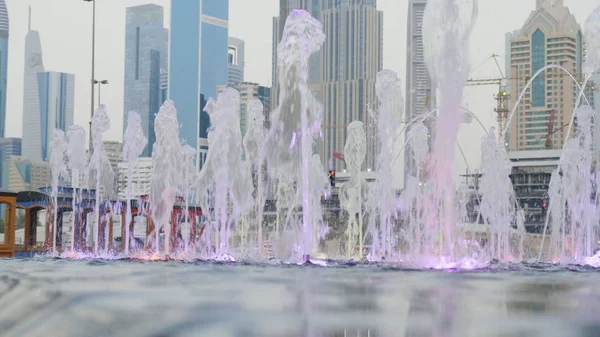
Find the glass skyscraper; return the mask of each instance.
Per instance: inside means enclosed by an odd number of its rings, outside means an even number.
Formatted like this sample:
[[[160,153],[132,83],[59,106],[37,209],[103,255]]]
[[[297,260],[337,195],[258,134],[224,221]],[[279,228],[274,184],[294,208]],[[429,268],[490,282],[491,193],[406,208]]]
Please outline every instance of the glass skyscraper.
[[[49,152],[48,146],[53,133],[55,129],[61,129],[66,133],[68,127],[74,124],[74,75],[60,72],[40,72],[36,74],[38,79],[40,129],[39,130],[40,138],[41,158],[47,161]]]
[[[25,45],[24,75],[23,86],[23,112],[22,135],[22,155],[32,160],[42,160],[41,148],[40,117],[40,105],[38,87],[38,78],[37,74],[44,71],[41,43],[39,32],[31,29],[31,9],[30,7],[29,16],[28,32],[26,36]]]
[[[6,99],[7,77],[8,55],[9,24],[7,7],[6,6],[5,0],[0,0],[0,138],[5,137],[6,107]]]
[[[154,129],[154,118],[164,100],[163,93],[168,64],[168,30],[164,28],[164,11],[162,6],[150,4],[126,8],[126,36],[124,82],[124,104],[123,133],[126,129],[128,112],[132,110],[138,112],[142,119],[142,125],[144,132],[148,139],[148,144],[140,156],[151,157],[154,143],[156,139]]]
[[[209,116],[203,110],[208,98],[216,98],[217,85],[228,84],[228,22],[229,0],[171,0],[171,18],[169,66],[169,98],[174,101],[177,110],[178,120],[181,125],[180,136],[188,144],[198,150],[197,166],[201,167],[205,159],[208,148],[207,131],[210,124]]]

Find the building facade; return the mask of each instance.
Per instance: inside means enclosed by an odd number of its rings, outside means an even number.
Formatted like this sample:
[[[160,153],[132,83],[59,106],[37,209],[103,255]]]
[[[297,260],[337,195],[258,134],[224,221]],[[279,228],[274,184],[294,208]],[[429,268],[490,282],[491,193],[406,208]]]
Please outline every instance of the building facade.
[[[243,40],[233,37],[228,37],[228,81],[227,85],[236,85],[244,81],[244,64],[245,44]]]
[[[7,85],[8,63],[9,21],[8,12],[5,0],[0,0],[0,138],[5,138],[6,113]]]
[[[42,160],[42,150],[41,145],[42,139],[40,129],[41,129],[40,108],[38,81],[37,73],[44,72],[44,67],[42,57],[42,51],[39,32],[35,31],[31,29],[31,9],[30,7],[29,20],[29,28],[26,36],[25,45],[24,79],[23,84],[23,110],[22,133],[22,155],[33,160]]]
[[[551,64],[560,65],[580,80],[584,52],[583,47],[583,39],[581,29],[575,18],[563,4],[563,0],[543,1],[538,0],[536,10],[532,12],[518,34],[513,34],[511,41],[511,52],[510,85],[511,97],[510,106],[514,106],[519,95],[533,75],[545,66]],[[551,68],[544,71],[542,76],[537,76],[523,97],[510,124],[509,149],[513,151],[524,151],[562,149],[568,129],[564,126],[570,122],[578,91],[576,83],[562,70]],[[554,118],[552,130],[548,130],[551,118]]]
[[[254,98],[258,98],[262,102],[264,109],[265,121],[268,115],[270,103],[270,96],[271,88],[262,86],[256,83],[247,82],[243,82],[231,87],[239,91],[240,97],[240,125],[242,137],[246,135],[248,124],[248,108],[251,102]],[[218,94],[221,94],[227,86],[225,84],[217,87]],[[265,127],[268,125],[265,122]]]
[[[74,75],[65,73],[53,72],[37,72],[38,83],[39,103],[39,123],[40,127],[38,133],[40,136],[40,143],[38,146],[41,150],[41,160],[48,160],[50,140],[55,129],[59,129],[67,133],[68,127],[74,124]],[[30,137],[31,132],[26,136]]]
[[[424,57],[423,29],[423,21],[427,0],[408,0],[407,36],[406,80],[405,109],[405,120],[410,121],[417,117],[427,113],[436,107],[436,89],[435,84],[431,80]],[[416,164],[412,156],[412,151],[408,144],[404,150],[404,183],[405,187],[407,178],[416,174]],[[429,144],[430,151],[433,151],[433,145],[435,141],[434,124],[429,121],[425,121],[430,133]],[[410,130],[408,126],[405,131],[405,140]]]
[[[217,85],[227,84],[228,78],[228,66],[227,62],[228,48],[228,22],[229,0],[171,0],[171,17],[169,65],[169,98],[174,101],[177,111],[178,120],[181,125],[180,136],[191,146],[197,150],[196,163],[199,168],[203,165],[208,150],[207,131],[210,124],[209,116],[204,110],[206,102],[210,97],[216,98]]]
[[[153,164],[152,158],[144,157],[139,157],[132,172],[131,183],[132,183],[131,190],[131,198],[137,198],[144,195],[149,195],[152,180]],[[122,162],[118,164],[118,195],[120,200],[123,200],[127,198],[128,171],[128,162]]]
[[[3,175],[3,171],[5,166],[5,162],[12,156],[21,156],[21,138],[0,138],[0,188],[8,188],[8,186],[4,186],[1,178]]]
[[[164,28],[164,11],[162,6],[150,4],[126,8],[126,36],[124,78],[124,105],[123,132],[125,132],[128,112],[133,110],[139,113],[142,119],[142,126],[145,134],[148,138],[148,144],[141,155],[145,157],[151,157],[153,146],[156,140],[154,126],[154,119],[165,99],[168,82],[168,30]]]

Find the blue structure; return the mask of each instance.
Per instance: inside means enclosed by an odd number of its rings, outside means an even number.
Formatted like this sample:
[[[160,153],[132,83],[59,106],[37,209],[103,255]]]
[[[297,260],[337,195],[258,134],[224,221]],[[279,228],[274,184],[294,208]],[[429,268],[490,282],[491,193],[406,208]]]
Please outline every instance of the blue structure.
[[[8,13],[5,0],[0,0],[0,139],[5,137],[6,107],[7,78],[8,56],[9,25]]]
[[[126,35],[124,83],[124,106],[123,133],[126,129],[129,111],[133,110],[139,113],[142,119],[142,126],[145,134],[148,138],[148,144],[142,153],[141,157],[151,157],[153,146],[156,139],[154,129],[154,119],[165,99],[163,79],[166,75],[168,66],[168,30],[163,27],[164,13],[163,7],[151,4],[126,8]]]
[[[74,124],[74,75],[60,72],[41,72],[37,74],[40,114],[40,126],[41,154],[43,160],[47,159],[49,152],[48,146],[53,133],[55,129],[61,129],[66,133],[68,127]]]
[[[217,85],[227,84],[228,78],[228,22],[229,0],[171,0],[171,18],[169,66],[169,98],[174,101],[178,112],[178,120],[181,125],[180,136],[191,146],[197,149],[198,153],[196,162],[198,167],[202,166],[208,149],[207,136],[207,130],[210,124],[209,116],[203,111],[207,98],[216,98]]]
[[[540,69],[545,66],[546,60],[546,41],[545,34],[539,29],[537,29],[532,36],[531,40],[532,60],[532,74],[536,73]],[[545,107],[546,103],[546,85],[544,76],[538,76],[533,80],[532,87],[532,107]]]

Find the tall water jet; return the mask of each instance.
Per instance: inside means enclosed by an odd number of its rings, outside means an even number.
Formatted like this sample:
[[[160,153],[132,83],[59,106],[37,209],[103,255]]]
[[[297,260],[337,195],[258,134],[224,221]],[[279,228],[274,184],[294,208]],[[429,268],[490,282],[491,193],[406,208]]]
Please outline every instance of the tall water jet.
[[[81,216],[83,210],[78,208],[77,206],[81,200],[80,196],[81,192],[80,190],[81,186],[80,182],[81,174],[84,171],[87,164],[86,146],[86,133],[83,127],[77,125],[73,125],[69,127],[67,136],[68,140],[67,154],[68,160],[68,167],[71,171],[71,183],[73,191],[72,202],[72,214],[71,237],[71,253],[75,252],[75,234],[77,222],[82,220]]]
[[[278,46],[278,65],[279,105],[271,114],[271,128],[268,135],[269,149],[263,148],[263,155],[267,157],[271,177],[281,178],[283,174],[277,171],[289,168],[296,167],[301,168],[285,174],[292,175],[302,207],[302,223],[300,227],[300,249],[305,261],[309,259],[313,244],[313,229],[311,207],[311,200],[320,196],[310,194],[309,176],[313,142],[315,137],[320,135],[321,130],[322,108],[310,91],[308,85],[308,61],[310,56],[319,50],[325,39],[321,23],[304,10],[293,10],[286,20],[282,38]]]
[[[399,78],[395,72],[388,70],[384,70],[377,73],[376,84],[376,92],[379,103],[377,118],[377,128],[379,152],[377,156],[376,170],[377,176],[376,181],[372,187],[369,208],[370,233],[372,241],[371,259],[390,258],[396,245],[395,218],[397,207],[397,201],[395,193],[391,186],[393,164],[392,160],[395,140],[399,129],[403,106],[402,91]]]
[[[511,249],[511,225],[518,225],[517,219],[518,211],[516,207],[517,203],[514,189],[509,177],[512,168],[503,142],[498,142],[494,127],[489,132],[482,140],[481,149],[482,156],[481,163],[481,171],[480,190],[481,196],[480,209],[481,215],[490,227],[488,231],[488,259],[508,260],[516,256]]]
[[[362,122],[358,121],[353,121],[347,127],[347,134],[348,134],[344,148],[344,159],[347,168],[350,174],[350,179],[341,186],[339,194],[340,202],[340,206],[348,213],[347,242],[347,255],[352,258],[352,250],[358,240],[359,248],[359,258],[362,258],[363,246],[363,226],[362,195],[363,179],[361,176],[361,168],[364,162],[366,155],[366,134]]]
[[[124,248],[126,256],[129,254],[130,240],[130,227],[132,224],[131,201],[131,194],[133,170],[139,157],[142,153],[147,144],[148,140],[144,134],[142,126],[142,120],[140,115],[134,111],[129,111],[127,123],[127,127],[124,133],[123,159],[127,164],[128,175],[127,176],[127,198],[126,221],[123,225],[125,228],[125,243]]]
[[[189,248],[192,226],[189,215],[189,206],[190,200],[194,194],[198,177],[198,173],[195,164],[195,160],[196,150],[189,145],[182,145],[182,180],[183,184],[182,186],[185,202],[185,211],[181,229],[181,233],[184,243],[184,251],[187,252]]]
[[[248,128],[243,140],[245,152],[248,160],[251,160],[251,172],[255,182],[254,196],[255,202],[254,218],[256,219],[257,233],[257,247],[260,253],[263,242],[263,216],[265,203],[266,191],[264,184],[264,174],[263,172],[264,162],[259,155],[260,149],[264,146],[265,136],[265,125],[264,106],[260,100],[256,98],[250,102],[247,113],[248,117]]]
[[[59,129],[55,129],[50,140],[49,147],[49,156],[48,160],[50,164],[52,181],[51,182],[52,191],[53,215],[52,239],[53,245],[52,249],[55,254],[56,252],[57,230],[57,219],[59,210],[57,197],[59,184],[59,180],[67,177],[68,175],[66,161],[65,163],[67,149],[67,145],[64,132]]]
[[[423,21],[423,34],[425,57],[426,64],[430,75],[438,90],[439,105],[434,146],[435,164],[435,192],[433,200],[434,206],[437,210],[436,223],[438,254],[445,256],[452,256],[454,241],[454,227],[456,222],[453,183],[454,149],[457,137],[458,129],[462,119],[461,104],[464,88],[470,70],[469,63],[469,41],[477,16],[477,0],[431,0],[427,5]]]
[[[590,15],[584,25],[584,34],[586,49],[586,58],[582,66],[584,75],[583,85],[579,86],[579,94],[574,106],[574,110],[566,135],[562,154],[557,170],[552,174],[549,193],[549,214],[546,216],[542,241],[539,252],[540,260],[543,252],[545,235],[547,230],[551,230],[549,258],[571,262],[579,262],[592,255],[598,237],[597,218],[600,214],[597,195],[598,195],[597,166],[593,161],[593,141],[592,130],[593,126],[600,134],[600,129],[593,109],[587,105],[579,106],[589,79],[593,73],[600,70],[600,5]],[[570,139],[571,129],[577,117],[577,121],[574,138]]]
[[[152,220],[154,222],[155,250],[156,256],[160,257],[160,229],[163,228],[164,232],[164,253],[165,259],[169,258],[171,243],[171,237],[172,227],[177,225],[171,222],[171,215],[178,191],[181,185],[181,176],[180,172],[181,162],[181,144],[179,138],[179,124],[177,118],[177,112],[172,100],[167,100],[163,104],[155,118],[155,129],[156,141],[153,148],[152,158],[153,160],[153,172],[150,193]]]
[[[548,221],[549,227],[551,231],[550,248],[551,259],[572,263],[577,262],[582,262],[584,258],[593,255],[599,231],[598,214],[597,187],[599,183],[592,158],[593,148],[592,134],[594,110],[588,106],[582,106],[575,111],[577,122],[574,138],[567,140],[559,166],[552,175],[549,192],[550,215]]]
[[[95,194],[96,192],[96,198],[94,208],[94,254],[98,255],[99,237],[99,231],[101,223],[100,204],[102,199],[101,190],[103,179],[108,180],[112,180],[112,171],[106,154],[104,150],[103,135],[110,127],[110,120],[107,114],[106,107],[105,105],[100,105],[96,110],[92,119],[92,123],[91,127],[92,131],[92,140],[94,152],[90,160],[90,170],[95,171],[96,185]]]
[[[211,125],[208,136],[209,150],[207,154],[206,161],[199,176],[199,184],[203,189],[204,193],[208,193],[214,195],[214,202],[213,206],[215,219],[215,234],[217,259],[230,255],[230,248],[229,243],[232,232],[232,228],[240,218],[240,214],[251,205],[251,199],[252,185],[250,173],[246,162],[242,161],[242,139],[240,125],[240,97],[238,91],[232,88],[226,88],[223,92],[218,95],[217,102],[210,98],[205,108],[211,119]]]
[[[425,165],[430,153],[429,142],[429,132],[424,123],[420,122],[412,126],[408,132],[406,141],[409,145],[411,159],[415,162],[414,171],[408,172],[409,176],[406,180],[406,186],[400,197],[399,206],[406,228],[403,229],[405,240],[409,247],[408,255],[415,256],[426,255],[430,253],[427,249],[431,247],[423,247],[422,242],[431,242],[432,231],[427,228],[426,214],[435,211],[426,209],[427,204],[425,198],[430,197],[429,184],[424,184],[425,172]]]

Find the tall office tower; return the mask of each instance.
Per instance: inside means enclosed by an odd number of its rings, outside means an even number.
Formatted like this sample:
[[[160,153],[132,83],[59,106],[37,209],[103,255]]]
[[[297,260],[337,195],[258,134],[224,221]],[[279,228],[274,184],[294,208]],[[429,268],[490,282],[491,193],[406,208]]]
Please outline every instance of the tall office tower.
[[[217,85],[227,84],[228,74],[227,54],[228,50],[228,22],[229,0],[171,0],[171,17],[169,66],[169,97],[176,104],[178,120],[181,125],[180,136],[191,146],[197,149],[196,163],[199,169],[203,165],[208,150],[207,131],[210,124],[209,116],[204,110],[205,105],[208,98],[216,98]]]
[[[67,133],[69,126],[74,125],[74,75],[65,73],[55,72],[37,72],[39,93],[39,122],[40,128],[34,132],[39,136],[41,141],[38,146],[41,150],[41,160],[48,160],[50,141],[55,129],[59,129]],[[27,137],[30,137],[32,132],[28,132]],[[23,143],[28,138],[23,137]]]
[[[346,126],[353,121],[362,121],[368,134],[367,155],[363,169],[375,168],[376,141],[368,126],[373,122],[367,110],[376,106],[375,80],[378,72],[383,68],[383,12],[376,10],[376,0],[350,0],[344,1],[326,0],[322,2],[321,17],[326,37],[322,52],[322,102],[324,107],[323,118],[323,138],[319,145],[322,163],[326,163],[333,159],[333,152],[343,152],[347,134]],[[333,160],[333,169],[341,170],[345,164],[338,160]]]
[[[228,42],[228,85],[236,85],[244,81],[244,58],[245,44],[243,40],[233,37],[229,37]]]
[[[423,30],[422,32],[423,21],[427,0],[409,0],[408,6],[407,35],[407,62],[406,69],[405,120],[411,120],[418,116],[427,113],[436,107],[436,89],[435,85],[431,80],[427,68],[424,57]],[[417,171],[416,165],[412,157],[410,146],[406,146],[404,150],[404,187],[408,178],[415,175]],[[430,151],[433,151],[435,125],[431,122],[434,119],[430,119],[425,122],[429,130],[430,137],[429,142]],[[405,134],[406,136],[411,128],[407,128]]]
[[[33,160],[42,160],[42,153],[41,144],[42,140],[40,130],[41,126],[40,121],[40,105],[37,73],[45,71],[42,59],[42,52],[39,32],[31,30],[31,8],[29,8],[29,21],[25,44],[25,50],[23,102],[22,141],[22,156],[26,157]]]
[[[580,78],[584,53],[582,31],[575,18],[563,4],[562,0],[538,0],[536,10],[532,12],[518,34],[513,34],[511,41],[511,55],[510,81],[511,99],[510,106],[514,105],[519,95],[532,75],[547,64],[559,65]],[[532,150],[562,149],[568,128],[561,128],[570,121],[578,90],[576,85],[567,74],[558,69],[546,69],[544,75],[536,77],[525,94],[510,123],[509,149],[513,151]],[[550,136],[550,143],[546,140],[549,129],[549,120],[554,117],[554,130]]]
[[[124,89],[124,104],[123,133],[127,126],[127,116],[129,111],[133,110],[139,113],[142,119],[142,126],[145,134],[148,138],[148,144],[140,156],[151,157],[154,143],[156,139],[154,129],[154,118],[164,100],[164,93],[166,89],[166,82],[168,62],[168,30],[164,28],[164,14],[163,7],[151,4],[126,8],[126,13]]]
[[[5,0],[0,0],[0,138],[5,137],[6,109],[7,76],[8,56],[9,25],[8,13]]]

